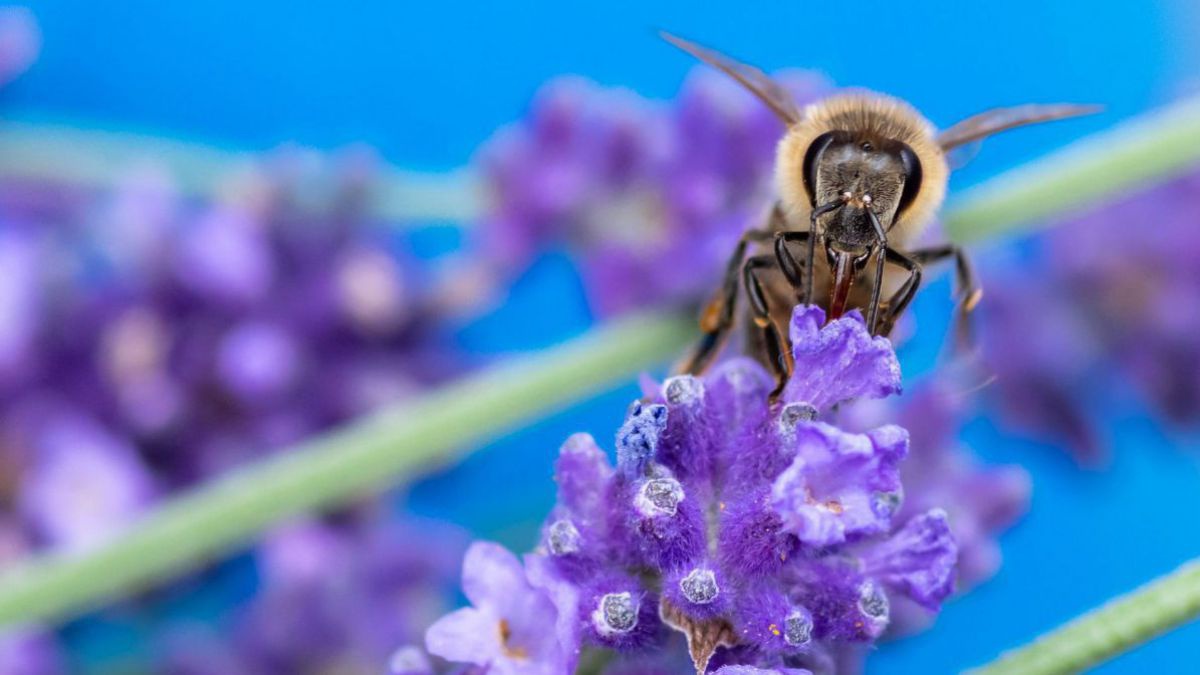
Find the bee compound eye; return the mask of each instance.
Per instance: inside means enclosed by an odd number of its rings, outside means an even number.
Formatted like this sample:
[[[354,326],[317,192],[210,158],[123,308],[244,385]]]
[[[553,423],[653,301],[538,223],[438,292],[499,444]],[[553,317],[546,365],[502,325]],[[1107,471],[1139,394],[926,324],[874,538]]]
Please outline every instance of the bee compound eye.
[[[920,161],[915,153],[909,146],[902,144],[898,152],[900,160],[904,170],[904,185],[897,209],[897,214],[901,213],[912,204],[921,188],[922,178],[922,167]]]

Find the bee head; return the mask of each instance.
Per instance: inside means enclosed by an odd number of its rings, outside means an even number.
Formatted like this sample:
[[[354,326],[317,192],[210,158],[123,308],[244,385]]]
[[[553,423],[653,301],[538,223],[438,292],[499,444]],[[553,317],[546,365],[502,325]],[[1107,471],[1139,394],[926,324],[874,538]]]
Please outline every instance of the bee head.
[[[780,143],[777,164],[777,180],[784,207],[799,225],[807,223],[810,212],[828,204],[841,203],[841,207],[821,217],[820,223],[828,238],[849,246],[867,246],[877,241],[871,217],[872,213],[895,243],[915,235],[942,203],[948,171],[943,153],[933,140],[933,128],[909,106],[887,96],[859,94],[834,98],[810,108],[802,121],[792,126]]]
[[[868,245],[877,239],[867,209],[872,210],[886,231],[913,202],[922,188],[922,165],[913,150],[902,141],[866,134],[839,130],[824,133],[813,141],[804,156],[802,177],[811,208],[840,200],[845,205],[829,216],[825,226],[827,234],[833,239],[847,244]]]

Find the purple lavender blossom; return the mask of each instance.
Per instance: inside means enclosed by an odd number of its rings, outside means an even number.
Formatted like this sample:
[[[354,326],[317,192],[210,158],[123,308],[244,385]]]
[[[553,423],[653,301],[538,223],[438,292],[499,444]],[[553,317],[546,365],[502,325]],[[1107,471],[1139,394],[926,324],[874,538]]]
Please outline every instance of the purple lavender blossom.
[[[1067,446],[1081,464],[1096,465],[1106,458],[1107,444],[1102,429],[1111,407],[1138,405],[1135,401],[1115,400],[1122,391],[1134,389],[1153,412],[1176,426],[1194,426],[1200,419],[1200,350],[1194,337],[1200,329],[1200,276],[1193,261],[1200,252],[1196,213],[1200,205],[1200,173],[1195,172],[1141,189],[1069,218],[1026,243],[1022,264],[999,266],[985,275],[985,285],[997,291],[983,307],[986,363],[999,375],[993,392],[1013,426]],[[1144,223],[1135,237],[1126,236],[1131,228]],[[1133,388],[1119,386],[1124,380],[1133,383]]]
[[[8,629],[0,638],[0,672],[10,675],[56,675],[67,672],[66,667],[54,638],[50,633],[28,628]]]
[[[213,201],[182,196],[164,170],[140,165],[111,190],[87,190],[45,179],[0,180],[0,463],[5,467],[0,526],[0,562],[41,550],[92,546],[169,494],[459,374],[468,364],[444,336],[448,320],[433,270],[410,255],[402,230],[374,221],[367,205],[376,175],[359,152],[344,161],[286,152],[229,178]],[[404,530],[393,515],[342,514],[317,529],[330,537],[311,546],[338,552],[337,573],[301,575],[304,546],[280,556],[275,536],[265,547],[261,591],[229,617],[232,634],[164,628],[163,661],[146,669],[176,668],[178,672],[295,672],[326,658],[331,670],[382,672],[398,644],[416,644],[430,621],[442,613],[453,582],[445,577],[463,547],[438,545]],[[122,611],[139,612],[154,598],[131,600]]]
[[[802,668],[755,668],[754,665],[724,665],[716,671],[716,675],[811,675],[811,670],[806,670]]]
[[[634,404],[616,437],[616,467],[588,435],[575,435],[564,444],[555,472],[559,487],[558,503],[545,522],[538,551],[527,558],[526,567],[554,580],[559,603],[512,579],[483,591],[475,586],[484,576],[473,575],[466,591],[476,607],[442,620],[469,626],[480,635],[502,615],[485,607],[504,605],[523,621],[558,622],[574,604],[575,630],[556,630],[559,649],[586,647],[617,651],[613,672],[623,672],[621,662],[664,647],[672,630],[684,634],[697,673],[719,665],[727,672],[791,672],[798,667],[826,673],[857,645],[869,645],[889,627],[892,602],[903,599],[934,613],[955,587],[957,549],[945,511],[935,506],[900,518],[900,466],[908,450],[908,434],[898,426],[884,426],[861,434],[844,431],[831,423],[837,407],[849,399],[877,397],[900,391],[899,368],[886,340],[870,337],[856,312],[826,325],[821,309],[800,306],[793,316],[794,353],[806,372],[790,382],[779,407],[767,406],[771,377],[754,361],[740,357],[722,362],[706,377],[677,376],[647,391],[647,399]],[[463,652],[438,651],[445,641],[444,627],[434,626],[428,643],[434,652],[468,661]],[[517,578],[516,558],[487,549],[508,561],[508,577]],[[521,602],[508,595],[511,588],[521,588]],[[492,643],[479,653],[496,654]]]
[[[1002,420],[1067,449],[1080,465],[1095,466],[1105,461],[1106,451],[1096,421],[1087,409],[1078,384],[1095,379],[1095,365],[1103,350],[1083,319],[1060,292],[1048,289],[1044,279],[1033,283],[1020,279],[1001,280],[994,278],[989,284],[989,300],[980,312],[980,328],[983,362],[996,379],[994,386],[984,389],[998,404]],[[1038,315],[1039,321],[1027,321],[1030,315]]]
[[[247,607],[233,613],[232,638],[227,637],[222,658],[239,662],[238,672],[261,674],[322,669],[332,672],[382,672],[392,663],[419,663],[416,657],[398,658],[397,645],[415,645],[426,626],[447,609],[447,599],[456,579],[453,571],[466,545],[463,533],[444,524],[414,519],[398,522],[377,511],[340,515],[339,522],[299,521],[284,526],[269,534],[258,551],[258,567],[263,587]],[[198,654],[186,649],[177,653],[194,661],[213,651],[207,648]]]
[[[922,515],[941,510],[958,549],[956,586],[959,592],[968,590],[997,573],[1001,560],[997,535],[1011,526],[1028,510],[1031,486],[1029,474],[1019,466],[983,466],[957,438],[971,397],[968,392],[974,387],[959,383],[947,375],[940,375],[930,381],[922,382],[898,401],[869,401],[839,410],[839,423],[854,429],[870,429],[884,420],[895,420],[910,433],[910,452],[900,467],[900,480],[904,488],[904,497],[895,516],[896,522],[911,523]],[[889,636],[910,634],[928,627],[936,615],[909,597],[893,597],[891,622],[888,629]]]
[[[958,584],[960,589],[968,588],[993,576],[1000,566],[1000,551],[994,535],[1011,526],[1028,510],[1032,480],[1023,468],[1013,465],[983,467],[956,439],[959,421],[964,418],[965,396],[953,394],[946,382],[934,382],[915,391],[896,413],[897,421],[911,431],[912,451],[901,469],[901,478],[907,494],[898,516],[903,518],[937,507],[945,509],[955,539],[959,545]]]
[[[43,242],[34,233],[13,228],[0,231],[0,269],[5,271],[0,277],[0,324],[5,328],[0,333],[0,383],[0,387],[7,389],[21,383],[33,365],[35,344],[41,321],[39,309],[43,299],[38,267]]]
[[[0,85],[7,84],[25,71],[32,65],[41,49],[41,35],[36,21],[32,13],[27,8],[13,7],[0,8]]]
[[[709,290],[698,285],[715,276],[734,241],[769,201],[773,150],[784,129],[776,118],[749,94],[721,74],[699,68],[690,75],[676,99],[668,105],[650,102],[624,90],[605,90],[574,77],[553,81],[539,92],[526,119],[498,134],[484,149],[480,160],[494,200],[481,228],[480,250],[505,277],[519,273],[541,249],[565,246],[576,256],[595,310],[605,315],[655,302],[692,302]],[[781,79],[801,105],[813,100],[828,88],[820,78],[806,72],[781,73]],[[672,259],[687,259],[688,265],[661,264]]]
[[[388,660],[388,675],[434,675],[433,666],[425,652],[418,647],[407,645],[396,650]]]
[[[560,612],[574,613],[575,607],[557,607],[550,594],[532,583],[521,563],[513,554],[497,544],[477,541],[468,551],[463,564],[463,590],[473,606],[457,610],[434,623],[427,632],[426,647],[432,653],[452,661],[475,663],[497,673],[545,673],[549,675],[571,672],[577,659],[578,644],[564,641],[562,634],[546,627],[556,624]],[[638,617],[636,608],[630,610],[631,602],[627,595],[606,595],[597,611],[603,613],[599,623],[616,631],[629,630]]]
[[[85,415],[75,411],[50,413],[31,440],[31,466],[20,485],[19,506],[21,515],[30,523],[41,539],[51,545],[69,549],[88,548],[106,539],[143,510],[152,500],[156,491],[153,478],[132,447]]]

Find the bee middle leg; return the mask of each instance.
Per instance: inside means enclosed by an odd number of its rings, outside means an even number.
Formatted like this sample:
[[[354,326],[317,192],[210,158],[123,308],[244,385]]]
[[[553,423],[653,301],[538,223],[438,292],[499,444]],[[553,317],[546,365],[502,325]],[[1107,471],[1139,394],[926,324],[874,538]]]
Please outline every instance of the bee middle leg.
[[[944,244],[910,252],[911,258],[921,264],[930,264],[951,257],[955,258],[957,295],[959,302],[955,320],[955,328],[957,343],[960,348],[968,348],[975,342],[971,329],[970,314],[977,306],[982,297],[982,291],[969,258],[960,246],[953,244]]]
[[[793,371],[794,363],[790,345],[782,332],[772,318],[766,295],[757,273],[777,266],[779,262],[773,254],[762,254],[746,260],[742,268],[743,278],[752,313],[753,321],[762,333],[764,347],[767,355],[767,363],[775,375],[776,383],[768,398],[769,402],[773,404],[782,392]]]

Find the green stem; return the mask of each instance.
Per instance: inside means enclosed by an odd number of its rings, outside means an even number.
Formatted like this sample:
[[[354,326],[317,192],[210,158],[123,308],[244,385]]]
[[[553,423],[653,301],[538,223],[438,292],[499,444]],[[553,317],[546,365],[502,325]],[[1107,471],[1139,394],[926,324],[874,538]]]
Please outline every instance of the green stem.
[[[21,178],[62,182],[100,189],[112,188],[130,172],[144,167],[157,167],[166,170],[181,192],[189,196],[212,197],[230,189],[232,182],[262,163],[263,153],[230,150],[181,140],[156,137],[121,131],[96,129],[76,124],[57,124],[40,121],[18,121],[9,116],[0,125],[0,177]],[[466,169],[436,174],[413,172],[385,166],[380,169],[376,189],[372,194],[374,213],[386,221],[403,224],[423,220],[467,221],[477,218],[480,210],[480,190],[473,175]]]
[[[1100,204],[1105,196],[1150,184],[1187,171],[1200,162],[1200,97],[1186,99],[1126,122],[1108,131],[1092,135],[1035,162],[1013,170],[963,193],[951,202],[945,214],[944,226],[949,237],[957,241],[966,242],[1014,232],[1070,211]]]
[[[1194,560],[1137,590],[1113,600],[1022,647],[1006,653],[994,662],[971,672],[975,675],[1048,675],[1077,672],[1088,669],[1200,616],[1200,560]]]
[[[634,316],[536,356],[515,359],[432,392],[411,403],[375,414],[173,499],[103,545],[81,554],[45,555],[29,559],[0,575],[0,625],[63,619],[195,567],[249,543],[259,532],[286,518],[333,506],[365,491],[378,491],[436,465],[454,461],[464,448],[577,401],[670,357],[692,335],[692,322],[677,315]]]
[[[430,464],[453,461],[464,450],[496,433],[535,419],[669,357],[694,335],[687,322],[674,313],[629,318],[562,347],[472,376],[430,393],[404,407],[383,412],[308,442],[169,501],[102,546],[83,553],[42,556],[24,561],[0,576],[0,624],[62,619],[201,565],[250,542],[257,534],[285,518],[342,503],[356,495],[412,478]],[[1015,171],[972,191],[948,210],[946,222],[953,237],[967,242],[1014,229],[1028,221],[1092,202],[1102,193],[1171,174],[1200,157],[1200,103],[1193,100],[1079,144],[1027,169]],[[192,189],[215,189],[215,176],[223,176],[229,161],[250,161],[250,155],[207,150],[197,146],[114,135],[95,146],[90,131],[81,136],[59,139],[63,158],[82,148],[102,148],[97,156],[79,155],[79,175],[105,181],[114,168],[104,157],[131,165],[130,144],[142,144],[145,159],[168,157],[168,169],[183,170]],[[440,183],[431,178],[421,194],[393,193],[417,203],[396,208],[433,217],[466,217],[476,211],[479,202],[461,197],[470,181]],[[32,176],[42,171],[55,178],[59,168],[35,141],[41,131],[6,136],[0,126],[0,174]],[[422,205],[422,194],[437,195]]]

